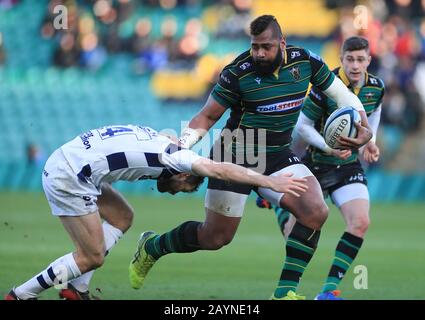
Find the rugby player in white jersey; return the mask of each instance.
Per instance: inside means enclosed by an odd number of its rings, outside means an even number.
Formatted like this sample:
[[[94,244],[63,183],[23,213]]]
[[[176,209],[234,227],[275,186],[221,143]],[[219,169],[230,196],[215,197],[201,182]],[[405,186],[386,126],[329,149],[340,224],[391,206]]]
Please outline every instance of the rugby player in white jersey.
[[[105,256],[131,226],[134,212],[130,205],[119,192],[111,188],[111,183],[121,180],[132,181],[147,179],[156,179],[158,191],[173,194],[180,192],[191,192],[197,189],[205,176],[235,182],[269,188],[277,192],[285,192],[297,196],[306,191],[305,179],[295,179],[289,174],[276,177],[261,175],[243,167],[230,163],[218,163],[198,155],[173,143],[171,139],[150,128],[132,125],[102,127],[86,132],[54,151],[47,161],[43,171],[42,184],[53,215],[59,217],[75,246],[75,250],[55,260],[46,268],[24,283],[13,288],[6,296],[5,300],[17,300],[36,299],[41,292],[55,285],[62,284],[66,287],[59,292],[64,299],[91,299],[88,288],[94,270],[103,265]]]

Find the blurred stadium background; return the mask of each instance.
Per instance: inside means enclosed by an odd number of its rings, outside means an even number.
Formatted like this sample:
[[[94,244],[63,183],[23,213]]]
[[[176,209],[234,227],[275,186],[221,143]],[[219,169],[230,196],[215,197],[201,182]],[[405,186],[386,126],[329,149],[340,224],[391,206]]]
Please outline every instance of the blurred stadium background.
[[[48,206],[41,191],[41,170],[47,157],[54,149],[83,131],[108,124],[139,123],[160,130],[168,128],[180,133],[181,121],[189,121],[203,104],[222,67],[250,45],[246,29],[252,18],[265,13],[274,14],[281,23],[288,42],[305,47],[321,55],[331,68],[338,65],[339,46],[346,36],[362,34],[370,40],[373,62],[369,70],[385,80],[386,92],[378,140],[382,155],[381,160],[367,171],[372,202],[372,222],[365,246],[357,261],[369,267],[370,290],[352,290],[352,272],[343,286],[349,298],[394,299],[425,299],[423,267],[425,259],[424,229],[425,165],[425,0],[375,0],[371,1],[337,0],[113,0],[0,0],[0,293],[6,293],[11,286],[26,279],[58,255],[70,249],[70,243],[58,222],[49,215]],[[104,288],[104,297],[108,299],[267,299],[277,281],[282,257],[282,243],[273,215],[256,209],[251,200],[247,207],[246,216],[233,243],[219,252],[205,252],[184,256],[166,257],[142,291],[132,292],[127,284],[126,266],[139,232],[148,228],[163,232],[186,219],[203,219],[203,188],[194,196],[158,197],[151,182],[118,184],[118,188],[126,193],[137,210],[135,225],[95,277],[94,285]],[[337,239],[343,228],[341,220],[332,208],[332,215],[325,228],[318,253],[306,275],[302,289],[311,297],[318,291],[326,274]],[[67,9],[67,29],[55,29],[60,7]],[[54,298],[56,294],[49,292],[45,297]]]

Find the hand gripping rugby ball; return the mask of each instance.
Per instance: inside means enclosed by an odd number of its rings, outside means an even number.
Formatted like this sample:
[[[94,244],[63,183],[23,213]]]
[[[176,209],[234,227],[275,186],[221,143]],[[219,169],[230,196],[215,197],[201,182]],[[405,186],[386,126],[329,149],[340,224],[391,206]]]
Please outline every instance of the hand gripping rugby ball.
[[[332,113],[328,118],[325,124],[323,134],[325,141],[329,147],[336,149],[340,148],[340,145],[336,138],[341,137],[339,136],[346,137],[355,138],[357,135],[357,130],[354,124],[355,122],[360,123],[361,119],[359,112],[351,106],[339,108]]]

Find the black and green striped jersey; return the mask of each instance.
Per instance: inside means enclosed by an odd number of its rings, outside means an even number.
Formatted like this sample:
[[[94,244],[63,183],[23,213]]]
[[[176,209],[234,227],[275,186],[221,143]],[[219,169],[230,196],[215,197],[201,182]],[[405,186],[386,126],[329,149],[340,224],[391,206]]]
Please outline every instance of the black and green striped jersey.
[[[372,74],[366,73],[365,84],[360,88],[352,88],[349,81],[342,68],[337,68],[332,72],[335,74],[344,82],[351,91],[356,94],[362,103],[368,116],[378,108],[382,102],[384,91],[384,84],[382,80]],[[308,118],[314,121],[316,130],[321,134],[323,134],[323,128],[326,121],[330,114],[338,108],[338,107],[335,101],[325,95],[320,88],[313,86],[311,89],[309,94],[305,101],[302,111]],[[342,160],[336,157],[326,154],[320,149],[310,146],[309,150],[312,162],[340,165],[357,161],[358,152],[353,152],[352,156],[346,160]]]
[[[289,46],[283,51],[284,59],[282,64],[273,74],[266,76],[260,76],[255,72],[252,55],[249,50],[243,53],[223,69],[218,82],[211,93],[212,97],[225,108],[231,108],[231,114],[225,127],[232,131],[237,129],[235,142],[233,147],[243,139],[236,139],[241,135],[246,136],[247,129],[253,129],[254,136],[259,133],[258,129],[265,129],[266,137],[266,152],[273,152],[282,150],[290,144],[292,131],[296,123],[310,83],[323,90],[327,89],[333,81],[335,76],[320,57],[309,51],[300,47]],[[264,150],[264,146],[259,147],[256,141],[253,143],[255,151]]]

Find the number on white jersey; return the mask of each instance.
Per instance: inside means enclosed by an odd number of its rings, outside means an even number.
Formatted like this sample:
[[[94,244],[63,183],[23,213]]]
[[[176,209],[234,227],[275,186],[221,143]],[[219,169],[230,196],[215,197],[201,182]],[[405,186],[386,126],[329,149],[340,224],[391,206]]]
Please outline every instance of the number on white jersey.
[[[144,141],[151,140],[155,133],[147,128],[142,127],[124,126],[107,126],[97,129],[97,131],[102,140],[118,136],[127,134],[131,134],[136,136],[137,140]]]

